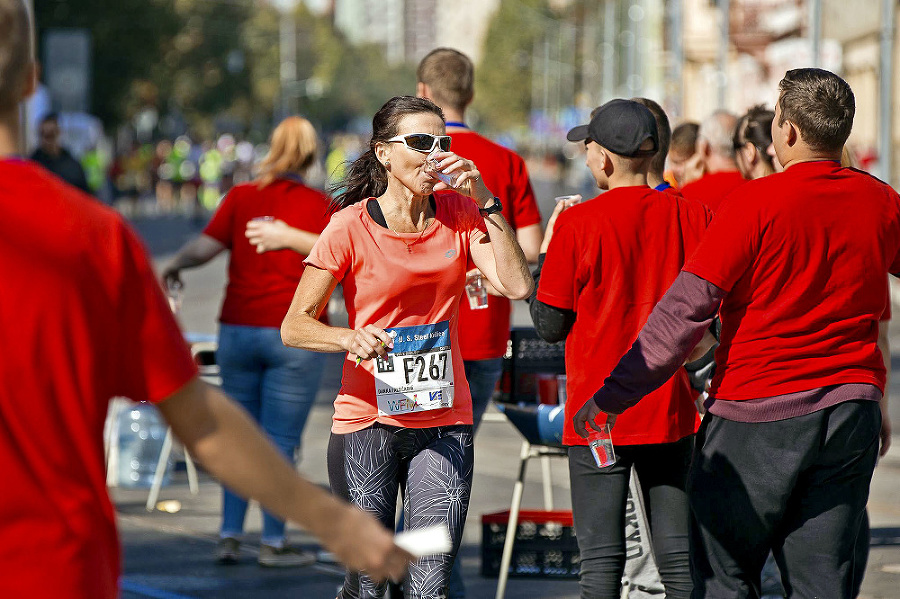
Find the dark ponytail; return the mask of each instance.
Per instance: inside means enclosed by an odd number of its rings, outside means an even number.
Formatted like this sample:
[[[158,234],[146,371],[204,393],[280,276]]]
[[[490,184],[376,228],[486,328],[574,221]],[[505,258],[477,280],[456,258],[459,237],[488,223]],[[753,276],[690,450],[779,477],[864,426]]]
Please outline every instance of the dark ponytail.
[[[367,198],[380,196],[387,189],[387,175],[384,167],[378,160],[372,147],[374,143],[370,142],[370,148],[363,154],[349,165],[344,180],[336,185],[336,189],[342,189],[338,195],[334,196],[330,204],[330,211],[334,212]]]
[[[444,120],[443,112],[439,107],[429,100],[412,96],[397,96],[385,103],[373,118],[372,136],[369,142],[368,150],[349,165],[345,179],[336,185],[336,189],[343,189],[331,200],[330,211],[335,212],[370,197],[381,196],[387,188],[388,182],[387,172],[375,155],[375,148],[378,143],[384,142],[397,134],[400,122],[405,115],[427,112],[435,114]]]
[[[733,136],[735,151],[749,142],[755,146],[760,157],[770,168],[774,168],[772,157],[768,155],[767,149],[772,142],[771,130],[774,117],[774,112],[763,105],[758,105],[749,109],[749,111],[739,119]]]

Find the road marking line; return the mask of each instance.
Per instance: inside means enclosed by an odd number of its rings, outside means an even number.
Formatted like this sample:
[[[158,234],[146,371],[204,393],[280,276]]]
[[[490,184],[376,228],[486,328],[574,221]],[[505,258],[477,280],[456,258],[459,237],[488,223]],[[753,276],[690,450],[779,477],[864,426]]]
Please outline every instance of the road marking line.
[[[121,590],[139,594],[156,599],[196,599],[195,597],[183,595],[149,587],[125,580],[121,580]]]

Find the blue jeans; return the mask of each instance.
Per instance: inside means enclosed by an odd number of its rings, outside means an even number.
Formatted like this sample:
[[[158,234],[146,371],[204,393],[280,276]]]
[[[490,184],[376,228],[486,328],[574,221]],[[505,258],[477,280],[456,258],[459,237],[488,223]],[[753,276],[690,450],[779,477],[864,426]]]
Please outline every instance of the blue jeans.
[[[222,323],[220,327],[217,361],[220,367],[224,391],[243,406],[287,459],[293,463],[295,450],[299,445],[303,429],[318,390],[325,358],[323,354],[283,346],[278,328],[230,325]],[[237,537],[242,534],[248,502],[223,486],[223,514],[220,534],[224,537]],[[284,541],[285,522],[264,511],[262,539],[263,544],[279,546]]]
[[[502,375],[502,358],[471,360],[464,361],[465,373],[471,392],[473,411],[473,436],[479,425],[490,401],[497,383]],[[455,559],[452,568],[448,588],[448,599],[465,599],[465,588],[459,559]]]
[[[468,382],[472,399],[473,413],[473,428],[476,432],[491,399],[495,388],[502,374],[502,358],[479,360],[468,360],[464,362],[465,375]]]

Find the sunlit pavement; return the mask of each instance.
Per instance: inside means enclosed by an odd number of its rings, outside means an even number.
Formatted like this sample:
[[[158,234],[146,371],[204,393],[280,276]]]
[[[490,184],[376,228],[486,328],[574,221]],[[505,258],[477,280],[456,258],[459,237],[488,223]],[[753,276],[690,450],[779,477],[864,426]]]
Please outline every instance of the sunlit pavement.
[[[247,516],[247,543],[242,545],[242,560],[237,566],[221,566],[214,563],[213,555],[220,512],[220,486],[203,476],[198,496],[189,494],[185,472],[177,472],[171,486],[163,488],[159,499],[172,507],[175,500],[181,504],[177,513],[144,510],[148,490],[113,489],[125,548],[124,598],[157,597],[164,599],[221,597],[236,598],[281,597],[325,598],[334,596],[343,575],[339,566],[323,563],[308,567],[275,570],[260,568],[256,563],[256,550],[259,541],[260,517],[258,510],[253,506]],[[480,514],[508,509],[514,476],[517,471],[520,436],[510,425],[498,417],[485,422],[476,442],[476,476],[462,555],[464,573],[470,597],[493,597],[497,580],[480,577]],[[325,452],[332,411],[327,393],[333,397],[336,388],[321,392],[308,422],[303,441],[303,458],[299,469],[314,482],[326,484]],[[574,598],[578,596],[577,582],[571,581],[545,581],[529,579],[511,579],[506,596],[512,598]],[[538,464],[534,462],[522,506],[541,508],[543,503]],[[560,460],[553,475],[555,500],[559,509],[569,509],[567,474]],[[315,542],[300,530],[291,527],[289,534],[291,543],[306,549],[317,549]]]
[[[181,509],[174,513],[144,510],[148,490],[112,489],[125,551],[123,599],[249,598],[284,597],[317,599],[334,597],[342,578],[341,568],[323,561],[313,566],[284,569],[262,569],[256,563],[255,549],[259,539],[260,515],[253,506],[247,516],[247,542],[242,546],[243,558],[237,566],[218,566],[213,558],[221,502],[219,485],[201,474],[200,494],[190,495],[183,470],[178,472],[160,495],[160,501],[178,501]],[[476,439],[476,476],[461,556],[469,598],[493,597],[497,580],[480,577],[481,514],[508,509],[517,466],[521,438],[499,413],[492,412]],[[880,462],[873,479],[869,508],[873,533],[873,545],[861,596],[867,599],[900,598],[900,436],[895,435],[892,452]],[[186,330],[213,334],[225,278],[226,260],[218,259],[203,269],[184,273],[186,288],[181,320]],[[339,386],[338,357],[333,356],[303,438],[303,457],[299,469],[313,481],[326,486],[325,450],[330,426],[331,404]],[[160,219],[144,219],[136,224],[159,263],[198,227],[183,219],[168,217]],[[527,599],[579,597],[577,582],[511,578],[506,597]],[[552,461],[555,508],[569,509],[567,468],[562,460]],[[543,508],[538,462],[531,463],[522,508]],[[894,358],[892,418],[896,430],[900,430],[900,359]],[[289,531],[290,542],[307,549],[318,549],[313,539],[294,527]],[[520,304],[513,313],[515,324],[529,324],[527,310]],[[900,349],[900,337],[892,344]]]

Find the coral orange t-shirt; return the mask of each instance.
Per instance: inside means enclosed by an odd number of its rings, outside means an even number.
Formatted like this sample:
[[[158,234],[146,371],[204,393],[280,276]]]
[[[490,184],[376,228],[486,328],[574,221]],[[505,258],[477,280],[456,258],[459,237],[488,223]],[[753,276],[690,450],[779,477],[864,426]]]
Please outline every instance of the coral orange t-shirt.
[[[458,325],[459,298],[464,288],[466,271],[473,267],[469,248],[486,234],[484,220],[473,200],[453,192],[435,192],[436,217],[422,233],[396,233],[376,223],[366,209],[367,202],[376,201],[373,197],[335,213],[307,259],[305,264],[329,271],[342,285],[351,329],[372,324],[394,335],[395,345],[387,360],[364,360],[356,367],[355,356],[349,355],[344,362],[341,389],[336,399],[332,431],[341,434],[358,431],[378,422],[394,426],[421,428],[472,423],[471,399],[459,346]]]

